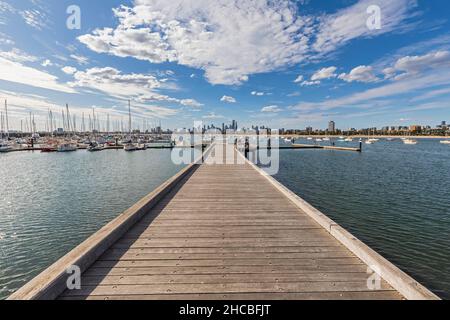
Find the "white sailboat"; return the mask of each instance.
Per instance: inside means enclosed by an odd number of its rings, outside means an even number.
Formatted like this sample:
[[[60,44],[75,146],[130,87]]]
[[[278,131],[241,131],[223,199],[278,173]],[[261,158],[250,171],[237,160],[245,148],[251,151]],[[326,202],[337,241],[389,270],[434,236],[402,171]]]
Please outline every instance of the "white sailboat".
[[[409,145],[415,145],[419,142],[418,141],[413,139],[407,138],[409,139],[405,139],[403,140],[404,144]]]
[[[4,153],[12,150],[12,148],[8,141],[9,139],[9,128],[8,115],[7,104],[7,100],[5,100],[5,115],[6,119],[3,118],[3,114],[1,120],[1,133],[0,148],[0,152]],[[6,140],[3,140],[3,138],[4,130],[6,133]],[[5,131],[4,125],[5,123],[6,125],[6,129]],[[4,124],[4,120],[6,120],[6,121]]]
[[[138,149],[138,147],[133,143],[132,138],[132,129],[131,110],[131,103],[129,99],[128,103],[129,109],[129,138],[125,142],[124,147],[124,151],[129,152],[137,151]]]

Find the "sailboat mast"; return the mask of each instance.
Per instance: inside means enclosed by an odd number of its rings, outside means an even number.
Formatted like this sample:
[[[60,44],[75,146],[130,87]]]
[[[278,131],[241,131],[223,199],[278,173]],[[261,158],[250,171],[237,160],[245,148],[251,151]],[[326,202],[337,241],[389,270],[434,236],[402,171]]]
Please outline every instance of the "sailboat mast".
[[[9,140],[9,127],[8,112],[7,100],[5,98],[5,108],[6,124],[6,131],[7,137]]]
[[[128,100],[129,112],[129,130],[130,136],[132,132],[132,127],[131,129],[132,125],[131,112],[131,102],[132,101]]]

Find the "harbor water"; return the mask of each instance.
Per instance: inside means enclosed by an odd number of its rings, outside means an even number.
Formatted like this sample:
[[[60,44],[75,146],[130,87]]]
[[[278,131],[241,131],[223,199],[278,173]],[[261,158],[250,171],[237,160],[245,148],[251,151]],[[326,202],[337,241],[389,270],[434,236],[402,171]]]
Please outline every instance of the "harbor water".
[[[439,141],[422,139],[417,145],[405,145],[399,140],[389,142],[383,140],[372,145],[364,145],[363,153],[325,150],[280,150],[280,170],[275,178],[347,229],[371,247],[443,298],[450,298],[450,167],[450,145],[439,145]],[[37,152],[19,152],[0,155],[0,299],[5,298],[133,204],[183,168],[172,163],[170,150],[150,150],[133,153],[109,150],[96,153],[81,151],[64,154],[44,154]],[[358,144],[352,143],[337,145],[354,147]],[[297,143],[312,143],[305,140]]]
[[[394,141],[381,140],[373,145],[363,145],[363,153],[320,150],[282,150],[280,156],[280,171],[276,179],[341,225],[383,256],[443,298],[450,299],[450,145],[439,144],[439,140],[420,139],[417,145],[406,145],[398,138]],[[337,143],[337,146],[357,146],[356,139],[354,143]],[[312,143],[307,140],[298,143]]]
[[[183,168],[172,164],[170,150],[148,150],[140,152],[128,153],[121,150],[111,150],[93,153],[81,150],[73,153],[57,153],[45,154],[37,152],[19,152],[0,155],[0,299],[5,298],[28,281],[139,200]]]

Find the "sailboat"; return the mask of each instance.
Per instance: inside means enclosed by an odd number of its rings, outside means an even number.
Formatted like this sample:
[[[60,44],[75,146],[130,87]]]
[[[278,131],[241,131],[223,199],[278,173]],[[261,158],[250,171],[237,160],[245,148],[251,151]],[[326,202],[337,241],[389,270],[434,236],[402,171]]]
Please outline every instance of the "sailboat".
[[[8,115],[7,104],[7,100],[5,100],[5,107],[6,127],[6,140],[7,141],[3,140],[3,124],[4,126],[3,119],[3,115],[1,121],[2,119],[1,126],[2,124],[1,132],[2,136],[0,142],[0,152],[5,153],[3,152],[8,152],[12,150],[12,148],[8,142],[9,138],[9,130]]]
[[[138,148],[132,141],[132,130],[131,125],[132,127],[131,112],[131,103],[129,99],[128,103],[129,109],[129,133],[130,135],[124,145],[124,149],[126,152],[130,152],[137,151],[138,149]]]
[[[375,144],[374,143],[379,141],[379,139],[373,138],[370,137],[370,133],[369,132],[369,136],[368,139],[364,142],[369,145]],[[375,137],[375,133],[374,131],[374,135]]]

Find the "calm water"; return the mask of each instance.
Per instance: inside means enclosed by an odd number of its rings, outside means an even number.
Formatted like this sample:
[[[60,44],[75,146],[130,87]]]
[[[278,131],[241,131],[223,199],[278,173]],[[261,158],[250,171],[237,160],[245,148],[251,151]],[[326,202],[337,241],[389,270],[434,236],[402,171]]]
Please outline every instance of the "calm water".
[[[443,297],[450,298],[450,147],[431,140],[421,140],[417,146],[407,146],[399,142],[383,142],[370,146],[364,145],[364,153],[311,150],[291,150],[281,151],[281,168],[277,179],[335,220],[391,261]],[[15,153],[0,155],[0,298],[4,298],[22,285],[145,195],[181,169],[172,164],[169,150],[149,150],[144,152],[128,153],[121,151],[105,151],[98,153],[79,152],[67,154]]]
[[[374,145],[363,146],[364,150],[362,154],[349,152],[314,150],[291,150],[281,151],[281,169],[276,178],[285,185],[340,224],[371,247],[443,298],[450,299],[450,146],[441,144],[435,140],[420,140],[417,146],[406,146],[400,140],[391,142],[380,142]]]
[[[144,196],[153,190],[163,182],[178,172],[181,168],[172,164],[169,150],[148,150],[144,152],[128,153],[121,151],[106,151],[95,153],[81,151],[65,154],[20,153],[0,154],[0,299],[8,296],[14,290],[21,286]]]

